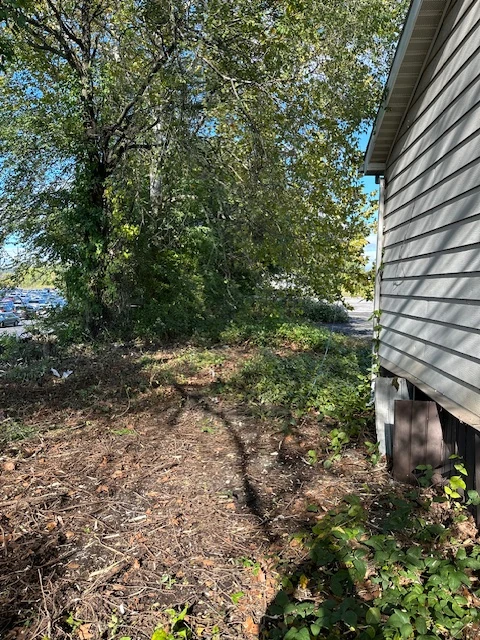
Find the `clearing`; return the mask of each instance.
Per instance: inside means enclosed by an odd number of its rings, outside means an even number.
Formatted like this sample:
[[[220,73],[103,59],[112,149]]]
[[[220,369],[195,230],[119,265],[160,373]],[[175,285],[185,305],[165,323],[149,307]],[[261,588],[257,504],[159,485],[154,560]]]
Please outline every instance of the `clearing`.
[[[0,390],[2,437],[0,488],[0,634],[3,639],[115,638],[150,639],[156,627],[172,631],[157,638],[247,639],[274,636],[275,616],[268,617],[269,607],[283,587],[296,598],[312,599],[304,566],[307,554],[297,533],[307,530],[352,492],[376,506],[392,483],[385,469],[364,446],[365,433],[326,469],[322,462],[343,446],[335,447],[330,432],[339,419],[323,415],[315,404],[303,403],[287,385],[309,361],[298,343],[284,341],[268,351],[248,341],[203,349],[192,347],[161,349],[124,345],[92,351],[87,348],[62,356],[51,353],[35,364],[7,371]],[[328,371],[330,381],[343,353],[337,376],[348,363],[348,351],[369,354],[369,342],[337,335],[337,358]],[[59,371],[74,370],[68,378],[58,378],[44,368],[51,365]],[[274,370],[281,363],[291,366],[279,377]],[[174,619],[188,605],[186,621]],[[314,361],[324,366],[325,350]],[[367,590],[362,598],[366,603],[374,597]],[[290,396],[282,395],[282,383]],[[291,397],[288,406],[281,398]]]

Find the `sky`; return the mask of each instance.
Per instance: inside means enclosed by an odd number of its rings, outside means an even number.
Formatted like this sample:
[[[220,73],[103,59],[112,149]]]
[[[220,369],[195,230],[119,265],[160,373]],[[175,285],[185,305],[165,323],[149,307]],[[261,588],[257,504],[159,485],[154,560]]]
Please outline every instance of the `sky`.
[[[364,252],[368,259],[370,264],[372,264],[376,256],[376,235],[373,234],[368,237],[368,243],[365,248]],[[365,192],[369,194],[373,192],[378,192],[378,185],[375,184],[375,176],[363,176],[362,181]],[[370,131],[369,133],[363,134],[360,139],[360,147],[363,152],[366,150],[370,136]]]

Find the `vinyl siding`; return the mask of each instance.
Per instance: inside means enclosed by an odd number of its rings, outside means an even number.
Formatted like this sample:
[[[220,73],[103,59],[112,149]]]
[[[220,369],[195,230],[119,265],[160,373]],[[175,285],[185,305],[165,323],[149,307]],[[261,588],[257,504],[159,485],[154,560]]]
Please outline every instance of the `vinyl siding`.
[[[474,416],[480,417],[480,52],[480,14],[476,0],[454,0],[446,14],[389,155],[385,177],[384,232],[380,290],[381,324],[379,353],[381,365],[393,365],[414,379],[418,379],[437,393],[437,400],[447,398],[450,411],[452,402]]]

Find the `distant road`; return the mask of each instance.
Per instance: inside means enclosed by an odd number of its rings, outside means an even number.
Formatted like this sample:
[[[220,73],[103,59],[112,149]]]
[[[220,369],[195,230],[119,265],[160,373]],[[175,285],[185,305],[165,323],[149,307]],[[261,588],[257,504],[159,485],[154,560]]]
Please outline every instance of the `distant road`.
[[[373,333],[373,321],[371,317],[373,312],[373,301],[366,301],[361,298],[346,298],[345,301],[349,306],[354,307],[348,311],[350,319],[350,324],[342,324],[328,325],[332,330],[351,335],[361,337],[370,337]]]
[[[29,327],[32,327],[32,322],[27,320],[28,321],[22,321],[20,325],[16,327],[10,327],[0,328],[0,337],[3,335],[21,335],[21,334],[29,331]]]

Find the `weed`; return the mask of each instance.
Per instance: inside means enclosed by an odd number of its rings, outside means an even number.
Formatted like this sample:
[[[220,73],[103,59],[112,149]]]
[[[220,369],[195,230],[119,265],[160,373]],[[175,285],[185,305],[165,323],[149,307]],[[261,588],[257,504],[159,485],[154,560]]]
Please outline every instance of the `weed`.
[[[329,416],[359,432],[371,422],[371,411],[366,406],[369,399],[369,389],[365,382],[369,363],[364,361],[365,342],[358,342],[354,350],[344,350],[342,343],[336,344],[333,338],[333,347],[325,354],[294,352],[282,356],[268,349],[247,361],[243,366],[229,381],[226,388],[252,404],[265,406],[270,410],[285,407],[289,407],[294,415],[300,417],[313,410],[322,417]]]
[[[107,625],[110,631],[110,638],[114,638],[116,635],[120,626],[122,621],[121,620],[116,613],[112,613],[110,620]]]
[[[241,591],[232,593],[230,597],[234,605],[237,605],[241,599],[242,598],[244,597],[245,593]]]
[[[166,362],[159,362],[149,359],[145,359],[143,365],[150,373],[151,380],[159,384],[183,384],[187,382],[189,378],[206,370],[210,370],[221,365],[225,359],[225,355],[217,353],[215,350],[205,350],[192,347],[183,351],[176,357],[171,359]]]
[[[343,504],[320,520],[303,540],[309,550],[310,562],[308,574],[302,565],[302,576],[292,576],[283,583],[287,585],[278,595],[268,614],[280,617],[281,622],[273,625],[267,634],[270,639],[303,640],[319,637],[333,640],[342,638],[366,640],[448,639],[462,637],[464,629],[480,620],[480,611],[471,603],[478,600],[479,592],[475,592],[480,564],[480,545],[457,546],[446,543],[451,534],[446,527],[433,521],[429,514],[430,502],[421,502],[418,491],[413,491],[409,497],[386,496],[383,508],[391,508],[383,518],[378,513],[374,533],[369,528],[366,510],[359,497],[352,495],[345,497]],[[303,580],[321,596],[319,603],[315,597],[307,601],[296,601],[289,593]]]
[[[216,430],[211,418],[203,418],[200,422],[201,432],[203,433],[207,433],[212,434],[216,433]]]
[[[376,466],[380,459],[379,447],[379,443],[375,442],[365,441],[365,446],[367,450],[367,455],[368,459],[372,466]]]
[[[119,429],[115,429],[111,430],[112,433],[116,435],[122,436],[127,435],[135,435],[136,432],[133,429],[129,428],[121,428]]]
[[[0,446],[4,446],[11,442],[22,440],[34,436],[36,431],[33,427],[25,424],[12,418],[8,418],[0,422]]]
[[[327,469],[331,468],[334,462],[340,460],[342,452],[344,448],[350,441],[350,437],[346,431],[339,429],[332,429],[329,434],[329,448],[330,454],[328,458],[324,461],[324,467]]]
[[[192,631],[186,622],[186,618],[188,611],[188,604],[179,612],[172,609],[167,609],[164,613],[170,618],[166,630],[163,626],[156,629],[153,634],[151,640],[187,640],[192,638]]]
[[[171,576],[168,574],[163,574],[161,580],[161,584],[168,590],[172,589],[175,583],[176,583],[176,579]]]
[[[257,576],[261,569],[260,563],[247,557],[242,557],[238,559],[240,563],[244,568],[251,569],[254,576]]]
[[[76,618],[72,612],[71,611],[65,619],[65,622],[68,626],[73,634],[75,634],[78,629],[84,624],[84,621]]]

